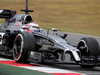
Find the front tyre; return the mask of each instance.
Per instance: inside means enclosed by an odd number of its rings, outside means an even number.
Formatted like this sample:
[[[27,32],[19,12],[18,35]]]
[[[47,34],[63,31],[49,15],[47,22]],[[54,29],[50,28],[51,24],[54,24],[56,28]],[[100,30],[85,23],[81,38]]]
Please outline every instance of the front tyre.
[[[82,38],[78,44],[77,48],[80,50],[81,54],[81,55],[85,55],[92,56],[90,55],[95,56],[99,56],[100,54],[99,45],[96,39],[95,39],[91,37],[84,37],[86,38]]]
[[[13,57],[15,61],[20,63],[24,63],[28,62],[28,55],[29,51],[34,51],[35,49],[35,39],[33,34],[32,36],[32,33],[23,32],[25,33],[21,33],[17,35],[14,42],[13,51]]]
[[[81,54],[81,62],[82,62],[80,66],[83,68],[93,68],[97,65],[95,65],[97,62],[98,61],[97,58],[100,54],[99,45],[96,39],[89,37],[85,37],[87,38],[82,38],[78,44],[77,48],[80,50]]]

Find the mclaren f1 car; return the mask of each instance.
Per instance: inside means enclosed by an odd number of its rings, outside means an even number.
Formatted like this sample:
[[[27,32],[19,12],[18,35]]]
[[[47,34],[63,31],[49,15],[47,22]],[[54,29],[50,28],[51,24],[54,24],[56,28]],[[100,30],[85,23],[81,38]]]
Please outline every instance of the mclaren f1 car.
[[[26,9],[24,10],[20,10],[25,12],[25,14],[18,14],[16,11],[12,10],[0,10],[0,18],[4,18],[5,19],[5,23],[0,27],[0,55],[8,56],[12,56],[15,61],[21,63],[25,63],[30,61],[33,62],[39,63],[50,62],[57,63],[64,62],[68,62],[66,58],[70,59],[70,62],[73,62],[74,65],[75,63],[81,65],[81,67],[94,68],[92,67],[99,66],[100,64],[100,52],[99,45],[96,39],[95,39],[91,37],[86,37],[81,39],[77,46],[78,47],[75,47],[68,43],[65,39],[67,36],[67,34],[62,35],[64,36],[58,35],[57,30],[56,28],[52,28],[52,30],[41,30],[41,29],[37,32],[27,32],[27,29],[29,29],[28,25],[26,28],[26,26],[27,24],[32,23],[33,19],[32,18],[30,14],[29,16],[29,12],[33,12],[33,10],[29,10],[28,7],[28,1],[26,0]]]

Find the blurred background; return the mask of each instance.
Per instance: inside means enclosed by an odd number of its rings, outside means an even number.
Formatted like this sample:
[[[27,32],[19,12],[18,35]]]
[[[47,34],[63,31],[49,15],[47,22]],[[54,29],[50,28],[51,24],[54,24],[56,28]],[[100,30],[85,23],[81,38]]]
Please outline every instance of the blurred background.
[[[32,15],[34,22],[38,23],[40,26],[41,27],[46,29],[57,28],[58,28],[59,31],[69,32],[85,34],[100,36],[100,0],[29,0],[29,8],[30,10],[34,10],[34,12],[30,13]],[[15,10],[19,13],[23,13],[25,12],[21,12],[20,9],[25,9],[25,6],[26,0],[0,0],[0,9],[6,9]],[[4,22],[1,18],[0,21],[2,23]]]

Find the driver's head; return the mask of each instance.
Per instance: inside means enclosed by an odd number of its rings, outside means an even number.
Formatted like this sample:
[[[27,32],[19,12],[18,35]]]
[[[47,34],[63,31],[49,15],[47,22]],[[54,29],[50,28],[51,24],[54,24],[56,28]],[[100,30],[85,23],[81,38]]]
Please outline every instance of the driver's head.
[[[36,23],[32,23],[28,24],[29,26],[29,32],[39,32],[40,30],[39,29],[39,25]]]

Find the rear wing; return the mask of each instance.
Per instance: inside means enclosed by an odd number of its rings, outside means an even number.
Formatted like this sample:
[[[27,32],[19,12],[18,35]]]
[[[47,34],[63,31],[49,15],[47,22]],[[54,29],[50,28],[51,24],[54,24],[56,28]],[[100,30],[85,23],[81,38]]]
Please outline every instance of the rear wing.
[[[5,19],[13,17],[16,13],[16,11],[10,10],[4,10],[0,9],[0,18],[7,18]]]

